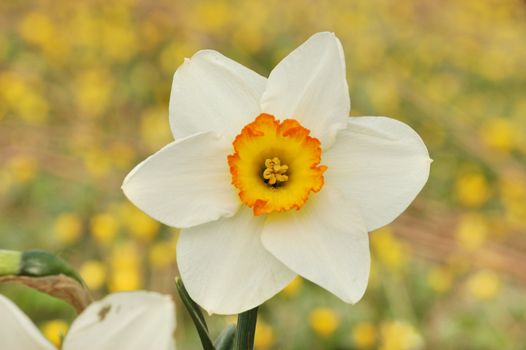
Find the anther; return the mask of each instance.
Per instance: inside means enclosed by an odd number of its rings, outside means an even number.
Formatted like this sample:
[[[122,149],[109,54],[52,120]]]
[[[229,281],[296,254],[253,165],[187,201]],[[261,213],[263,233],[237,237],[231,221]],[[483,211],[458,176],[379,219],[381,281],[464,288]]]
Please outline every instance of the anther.
[[[276,157],[271,159],[269,158],[265,160],[265,169],[262,174],[263,178],[267,184],[271,186],[275,186],[283,182],[288,181],[288,175],[285,174],[288,170],[288,165],[282,165],[280,159]]]

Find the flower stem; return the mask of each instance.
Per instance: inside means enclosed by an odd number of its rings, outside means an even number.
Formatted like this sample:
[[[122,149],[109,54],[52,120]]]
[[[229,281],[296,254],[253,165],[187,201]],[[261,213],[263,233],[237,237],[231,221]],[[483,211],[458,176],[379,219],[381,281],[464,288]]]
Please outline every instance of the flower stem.
[[[255,328],[256,328],[258,307],[247,311],[238,315],[238,320],[236,333],[234,345],[234,350],[252,350],[254,346]]]

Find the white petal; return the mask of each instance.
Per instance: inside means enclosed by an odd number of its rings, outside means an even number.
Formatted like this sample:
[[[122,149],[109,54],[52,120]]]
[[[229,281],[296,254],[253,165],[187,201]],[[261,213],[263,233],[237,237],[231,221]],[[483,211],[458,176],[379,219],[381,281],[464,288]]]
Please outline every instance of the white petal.
[[[340,42],[334,34],[325,32],[314,35],[280,62],[270,74],[265,92],[262,98],[262,110],[275,116],[279,119],[293,118],[298,120],[303,126],[311,130],[314,137],[319,138],[323,148],[330,147],[338,130],[345,128],[350,110],[350,100],[346,78],[346,70],[343,50]]]
[[[265,87],[266,79],[258,74],[213,50],[198,51],[191,59],[186,59],[184,63],[179,67],[174,76],[170,101],[170,123],[173,133],[176,138],[188,136],[198,132],[211,131],[228,136],[232,138],[240,132],[243,126],[255,119],[260,113],[259,101]]]
[[[325,185],[318,194],[312,194],[305,206],[298,211],[292,211],[284,213],[270,215],[267,220],[263,229],[262,240],[264,247],[291,269],[300,275],[328,290],[344,301],[350,303],[355,303],[360,300],[364,293],[367,285],[370,265],[370,257],[368,239],[368,234],[358,211],[335,189]]]
[[[368,230],[371,231],[390,223],[406,209],[420,191],[428,179],[431,161],[426,146],[416,132],[404,123],[385,117],[359,117],[350,119],[347,129],[340,132],[333,147],[323,154],[323,164],[327,165],[328,169],[325,173],[325,180],[340,189],[361,211]]]
[[[177,246],[177,260],[182,279],[191,297],[209,313],[226,314],[237,314],[258,306],[284,288],[296,275],[263,248],[260,238],[264,217],[254,217],[250,208],[242,207],[234,217],[187,229],[182,231]]]
[[[152,217],[165,224],[176,227],[189,227],[215,220],[221,217],[230,216],[236,212],[240,202],[235,190],[231,183],[231,177],[227,162],[227,156],[231,151],[231,145],[209,132],[195,135],[173,142],[135,167],[125,179],[122,188],[127,197],[139,208]]]
[[[44,337],[32,322],[14,303],[4,296],[0,295],[0,349],[19,350],[25,350],[29,349],[34,350],[55,350],[55,347],[48,341]]]
[[[65,339],[63,350],[113,350],[117,349],[136,350],[170,350],[175,349],[173,334],[175,327],[175,315],[174,304],[169,296],[151,292],[138,291],[112,294],[102,300],[92,304],[74,321],[68,334]]]

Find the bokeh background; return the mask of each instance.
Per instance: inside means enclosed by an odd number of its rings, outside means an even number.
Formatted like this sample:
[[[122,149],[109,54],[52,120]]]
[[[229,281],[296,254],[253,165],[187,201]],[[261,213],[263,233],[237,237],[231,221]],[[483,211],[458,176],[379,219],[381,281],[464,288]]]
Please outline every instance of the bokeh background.
[[[133,207],[120,191],[121,180],[134,165],[172,140],[167,111],[172,75],[185,58],[202,48],[213,48],[266,76],[277,62],[316,31],[332,30],[341,38],[346,54],[353,115],[387,115],[410,124],[423,137],[434,161],[429,182],[411,208],[391,225],[371,234],[373,262],[369,288],[362,302],[348,306],[323,290],[299,278],[262,308],[256,338],[257,349],[525,349],[526,338],[526,2],[517,0],[467,0],[259,1],[121,0],[117,1],[20,0],[0,2],[0,249],[42,248],[55,252],[76,266],[97,298],[111,292],[144,288],[174,294],[176,230],[158,224]],[[5,284],[0,291],[15,300],[50,338],[57,341],[75,315],[66,304],[21,287]],[[180,349],[198,349],[196,332],[179,304],[177,338]],[[213,335],[234,319],[214,315],[210,320]]]

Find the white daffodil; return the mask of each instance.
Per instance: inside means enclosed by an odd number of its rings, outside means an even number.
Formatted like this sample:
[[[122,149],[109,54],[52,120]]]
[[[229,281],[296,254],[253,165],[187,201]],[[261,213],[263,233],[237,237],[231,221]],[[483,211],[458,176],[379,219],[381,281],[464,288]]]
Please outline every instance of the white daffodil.
[[[174,305],[170,297],[151,292],[142,292],[113,293],[102,300],[91,304],[73,323],[63,342],[62,350],[113,350],[117,349],[136,350],[170,350],[175,349],[173,334],[175,323]],[[15,304],[0,294],[0,349],[13,350],[57,350],[43,335],[31,321]]]
[[[346,302],[355,303],[363,296],[367,284],[370,260],[368,232],[389,223],[405,210],[419,192],[428,178],[430,163],[427,149],[420,137],[408,125],[386,117],[349,117],[350,105],[343,48],[333,33],[317,33],[279,63],[267,79],[215,51],[204,50],[187,59],[174,75],[170,104],[170,124],[176,140],[138,165],[124,180],[123,189],[128,198],[143,211],[163,223],[182,229],[177,248],[177,260],[181,275],[191,297],[210,313],[233,314],[253,308],[276,294],[298,274],[328,290]]]

